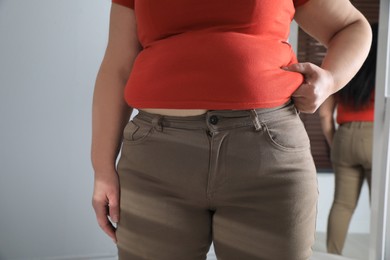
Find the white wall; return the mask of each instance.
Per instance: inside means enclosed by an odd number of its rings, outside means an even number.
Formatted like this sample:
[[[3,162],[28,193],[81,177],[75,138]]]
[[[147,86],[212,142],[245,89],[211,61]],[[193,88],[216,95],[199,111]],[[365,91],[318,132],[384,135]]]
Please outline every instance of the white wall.
[[[78,259],[85,257],[94,258],[115,256],[116,248],[97,226],[91,204],[93,179],[89,156],[91,111],[91,100],[94,80],[106,45],[110,0],[0,0],[0,204],[0,259]],[[320,200],[318,228],[323,231],[331,201],[324,196],[333,189],[330,179],[333,176],[320,174]],[[367,194],[362,194],[362,202],[367,198]],[[360,228],[360,220],[355,224]],[[355,217],[360,216],[359,209]]]
[[[91,205],[93,178],[89,157],[91,110],[91,97],[96,73],[103,54],[107,38],[109,8],[110,0],[0,0],[0,162],[0,259],[40,259],[54,257],[77,256],[95,256],[116,255],[116,250],[112,243],[98,228]]]
[[[328,216],[333,201],[334,185],[334,173],[318,173],[319,199],[318,204],[317,227],[317,232],[326,232]],[[370,208],[368,186],[366,182],[365,182],[362,188],[358,205],[352,218],[349,229],[349,233],[369,233],[370,229]]]

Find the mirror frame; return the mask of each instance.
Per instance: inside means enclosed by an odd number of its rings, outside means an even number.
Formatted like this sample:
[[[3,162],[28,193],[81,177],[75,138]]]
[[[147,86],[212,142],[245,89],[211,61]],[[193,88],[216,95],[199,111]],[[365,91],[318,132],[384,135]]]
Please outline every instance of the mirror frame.
[[[389,32],[390,22],[389,18],[390,10],[389,0],[380,0],[380,6],[378,36],[378,50],[376,80],[375,107],[374,134],[373,161],[372,173],[371,212],[370,239],[370,253],[369,251],[370,260],[381,260],[390,259],[390,200],[389,196],[390,182],[390,87],[389,83],[390,71],[390,34]]]

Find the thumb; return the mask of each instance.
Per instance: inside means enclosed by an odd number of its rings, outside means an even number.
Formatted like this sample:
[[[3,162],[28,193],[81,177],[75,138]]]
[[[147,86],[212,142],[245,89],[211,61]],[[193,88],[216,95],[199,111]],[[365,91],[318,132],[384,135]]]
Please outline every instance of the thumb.
[[[117,196],[111,196],[113,197],[109,198],[109,215],[112,222],[117,223],[119,220],[120,213],[119,204],[119,197]]]
[[[311,63],[298,63],[294,64],[290,64],[292,65],[282,67],[282,69],[287,70],[285,71],[297,72],[306,75],[310,74],[314,71],[314,67],[315,65]]]

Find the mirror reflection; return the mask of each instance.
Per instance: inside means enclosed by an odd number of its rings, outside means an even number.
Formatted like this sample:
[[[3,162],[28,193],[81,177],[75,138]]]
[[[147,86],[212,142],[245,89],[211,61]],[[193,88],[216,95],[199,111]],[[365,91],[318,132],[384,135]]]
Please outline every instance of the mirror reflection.
[[[364,113],[359,116],[362,121],[361,126],[368,137],[360,141],[362,156],[367,157],[364,161],[365,166],[354,165],[359,172],[347,178],[344,182],[334,172],[341,171],[334,164],[340,161],[347,151],[337,155],[328,143],[332,143],[330,129],[335,128],[328,119],[324,130],[321,126],[320,111],[313,115],[301,115],[311,139],[313,156],[319,173],[318,177],[320,193],[317,226],[317,239],[315,249],[321,252],[327,252],[359,259],[368,259],[368,255],[370,220],[370,194],[369,190],[370,176],[369,167],[371,163],[372,149],[372,121],[373,111]],[[301,59],[308,59],[320,65],[326,49],[300,30],[299,35],[298,53]],[[377,24],[379,9],[379,1],[352,0],[352,3],[364,14],[371,24]],[[338,112],[335,106],[323,110],[334,110],[331,118],[339,131],[347,126],[339,128],[339,123],[345,120],[345,111],[342,106],[338,106]],[[358,81],[363,82],[371,81],[370,87],[374,87],[375,75],[374,70],[375,62],[371,56],[370,64],[371,71],[367,70],[366,75],[361,75]],[[355,94],[351,93],[348,95],[356,95],[355,99],[361,100],[365,98],[371,102],[372,111],[374,94],[366,90],[365,94]],[[357,181],[354,186],[343,187],[343,183],[352,184],[353,179]],[[333,146],[337,143],[337,150],[341,147],[339,137],[337,141],[333,141]],[[373,29],[377,33],[377,26]],[[371,79],[367,78],[371,72]],[[352,152],[356,153],[356,148]],[[348,197],[348,202],[344,199]]]
[[[373,40],[370,52],[365,62],[362,67],[352,80],[341,90],[326,100],[319,110],[324,135],[331,150],[331,158],[332,166],[335,176],[335,185],[334,198],[329,215],[327,226],[327,236],[326,240],[327,252],[334,254],[342,255],[347,234],[352,216],[358,203],[362,187],[366,181],[370,193],[371,187],[372,154],[373,146],[373,127],[374,113],[375,79],[377,48],[378,24],[372,24]]]

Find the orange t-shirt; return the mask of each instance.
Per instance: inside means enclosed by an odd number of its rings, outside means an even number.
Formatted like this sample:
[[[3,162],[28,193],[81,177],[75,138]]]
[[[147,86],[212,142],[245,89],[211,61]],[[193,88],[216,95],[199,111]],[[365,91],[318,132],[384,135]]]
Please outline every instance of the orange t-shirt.
[[[111,0],[114,2],[134,9],[137,21],[138,37],[143,49],[137,57],[125,89],[125,99],[130,106],[137,108],[207,109],[244,109],[273,107],[289,102],[292,93],[303,83],[303,76],[298,73],[285,71],[280,68],[297,62],[295,54],[287,41],[291,22],[295,12],[295,7],[305,3],[309,0],[274,0],[270,1],[252,0],[160,0],[156,1],[136,0]]]

